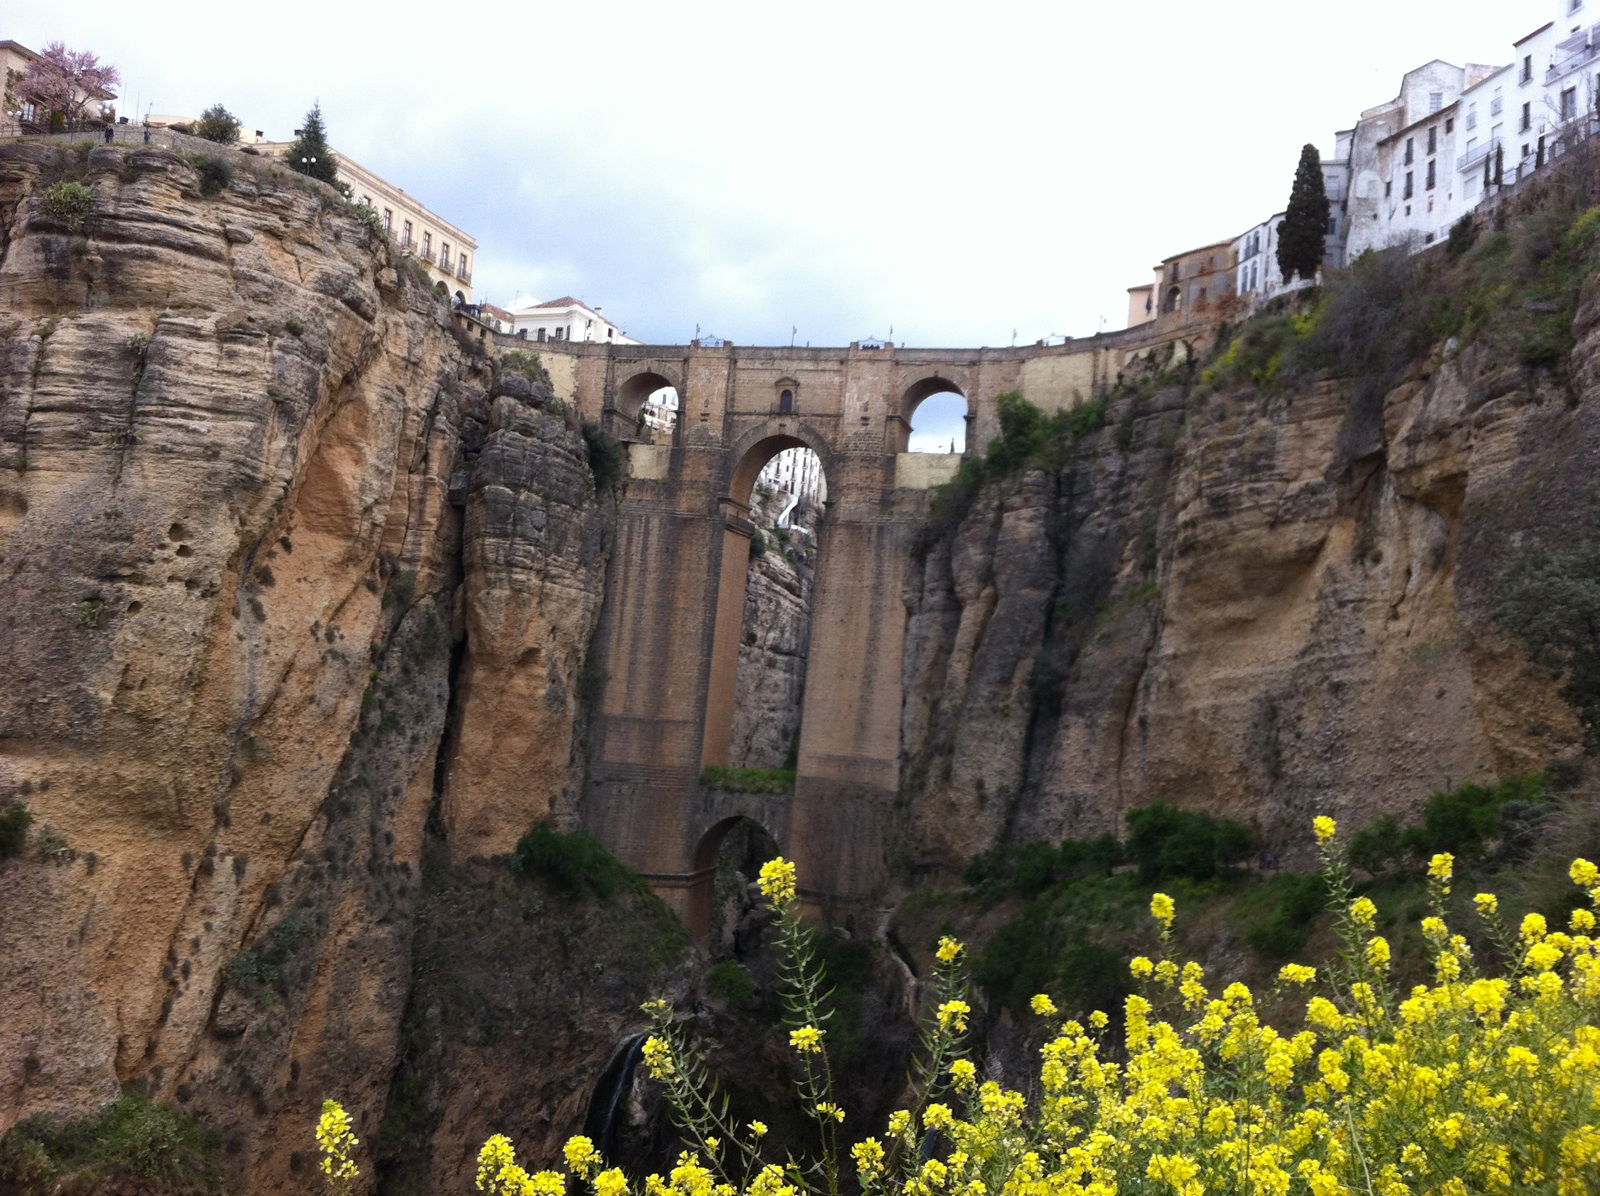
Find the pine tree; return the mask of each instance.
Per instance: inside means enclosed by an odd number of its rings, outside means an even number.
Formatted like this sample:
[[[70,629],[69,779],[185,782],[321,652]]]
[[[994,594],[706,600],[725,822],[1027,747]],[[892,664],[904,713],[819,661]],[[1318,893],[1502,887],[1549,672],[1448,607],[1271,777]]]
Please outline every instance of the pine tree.
[[[291,146],[287,155],[288,163],[295,171],[330,184],[336,184],[337,160],[328,145],[319,102],[307,114],[297,139]]]
[[[1318,152],[1312,144],[1303,147],[1278,240],[1277,257],[1283,280],[1287,284],[1297,273],[1308,282],[1313,279],[1322,262],[1325,250],[1324,239],[1329,217],[1329,207]]]

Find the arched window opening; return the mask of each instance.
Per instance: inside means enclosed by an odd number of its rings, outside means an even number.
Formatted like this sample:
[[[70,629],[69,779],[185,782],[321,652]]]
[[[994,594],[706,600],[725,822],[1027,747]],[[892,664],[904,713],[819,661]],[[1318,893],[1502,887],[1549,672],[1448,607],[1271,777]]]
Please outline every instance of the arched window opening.
[[[616,423],[612,425],[612,433],[620,438],[646,443],[671,444],[677,423],[681,405],[677,388],[665,377],[652,371],[631,376],[618,388],[615,401]]]
[[[902,396],[900,434],[903,439],[895,448],[900,452],[939,454],[960,454],[966,451],[967,423],[971,413],[968,399],[955,382],[943,377],[926,377],[908,387]]]
[[[779,409],[780,413],[792,413],[794,410],[794,394],[792,390],[786,388],[781,391],[779,398]]]
[[[954,391],[942,391],[930,395],[919,403],[912,411],[907,451],[914,453],[960,454],[965,451],[967,426],[968,404],[964,396]]]

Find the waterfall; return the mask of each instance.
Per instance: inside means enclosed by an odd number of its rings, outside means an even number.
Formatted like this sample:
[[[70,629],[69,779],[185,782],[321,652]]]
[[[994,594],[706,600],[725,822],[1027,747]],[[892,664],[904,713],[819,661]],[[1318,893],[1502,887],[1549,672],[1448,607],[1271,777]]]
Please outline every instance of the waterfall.
[[[631,1088],[634,1073],[647,1035],[638,1032],[622,1040],[600,1077],[589,1102],[584,1122],[584,1132],[609,1164],[614,1160],[618,1120],[623,1104]]]

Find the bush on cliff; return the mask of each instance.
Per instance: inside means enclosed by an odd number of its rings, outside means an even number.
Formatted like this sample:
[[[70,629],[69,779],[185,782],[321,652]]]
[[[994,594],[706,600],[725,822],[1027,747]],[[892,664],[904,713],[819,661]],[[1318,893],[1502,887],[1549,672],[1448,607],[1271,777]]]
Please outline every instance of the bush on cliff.
[[[623,480],[626,470],[626,459],[621,444],[607,434],[601,425],[594,421],[585,421],[581,427],[586,447],[588,467],[597,493],[613,489]]]
[[[48,1116],[34,1116],[15,1125],[0,1141],[0,1190],[7,1185],[20,1196],[44,1196],[48,1193],[137,1192],[158,1196],[220,1191],[219,1135],[186,1115],[140,1095],[128,1094],[89,1117],[67,1122]]]
[[[638,876],[614,857],[595,839],[581,830],[567,833],[558,832],[548,821],[541,821],[518,841],[512,857],[512,867],[522,875],[539,879],[561,894],[574,898],[592,896],[604,900],[624,891],[641,887],[643,883]]]
[[[13,802],[0,810],[0,860],[20,855],[25,848],[28,830],[33,820],[31,813],[23,802]]]
[[[1130,833],[1126,853],[1137,866],[1139,879],[1144,883],[1177,878],[1207,880],[1220,875],[1247,858],[1256,847],[1255,834],[1246,826],[1232,819],[1220,819],[1202,812],[1182,810],[1162,802],[1127,812]]]

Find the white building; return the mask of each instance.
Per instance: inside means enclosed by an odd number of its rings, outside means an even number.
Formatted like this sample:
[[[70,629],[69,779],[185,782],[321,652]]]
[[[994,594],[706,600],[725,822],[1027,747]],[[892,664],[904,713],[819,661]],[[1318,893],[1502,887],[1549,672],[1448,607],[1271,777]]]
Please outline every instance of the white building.
[[[757,477],[756,484],[789,495],[792,501],[786,503],[779,521],[779,526],[788,526],[788,516],[808,507],[814,510],[826,499],[826,488],[819,457],[811,450],[803,448],[792,448],[781,451],[770,460]]]
[[[641,409],[641,418],[645,426],[670,434],[675,427],[679,412],[679,400],[677,390],[672,387],[664,387],[648,395]]]
[[[1350,138],[1348,226],[1343,249],[1347,261],[1367,251],[1402,244],[1418,250],[1445,237],[1451,225],[1477,201],[1466,195],[1460,168],[1469,132],[1462,96],[1491,89],[1504,68],[1480,64],[1461,67],[1436,59],[1405,74],[1397,97],[1363,112]],[[1504,98],[1491,94],[1490,99],[1497,121]]]
[[[534,341],[563,341],[604,342],[629,345],[639,343],[603,316],[603,308],[589,306],[571,295],[548,301],[525,300],[512,304],[510,309],[518,335]]]

